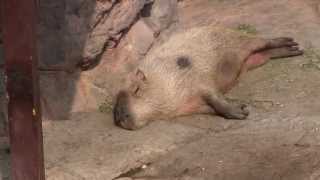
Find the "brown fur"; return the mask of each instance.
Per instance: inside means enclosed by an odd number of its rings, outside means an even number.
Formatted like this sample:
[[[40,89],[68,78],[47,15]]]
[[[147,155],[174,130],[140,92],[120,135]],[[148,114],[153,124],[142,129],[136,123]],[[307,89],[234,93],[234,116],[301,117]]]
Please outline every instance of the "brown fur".
[[[126,104],[121,104],[119,99],[115,108],[115,119],[119,126],[128,129],[137,129],[145,125],[150,121],[156,119],[173,117],[198,113],[204,113],[217,114],[229,119],[245,119],[249,113],[242,104],[233,104],[227,101],[223,94],[225,93],[239,81],[241,75],[247,71],[263,64],[270,58],[277,58],[300,55],[303,53],[296,47],[298,45],[290,38],[278,38],[269,40],[257,37],[248,36],[239,32],[219,27],[205,26],[187,30],[173,35],[170,39],[160,46],[153,49],[150,52],[138,67],[138,74],[134,74],[134,78],[128,88],[123,91],[127,99],[126,100],[120,99]],[[120,109],[131,116],[125,117],[118,113]],[[134,90],[129,89],[134,86]]]

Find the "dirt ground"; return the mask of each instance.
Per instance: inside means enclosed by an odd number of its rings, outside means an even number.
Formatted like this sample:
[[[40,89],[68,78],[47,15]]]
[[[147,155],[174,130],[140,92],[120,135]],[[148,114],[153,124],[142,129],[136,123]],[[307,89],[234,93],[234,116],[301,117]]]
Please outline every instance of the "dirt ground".
[[[249,119],[242,121],[231,121],[218,117],[199,115],[180,118],[167,121],[158,121],[143,129],[135,132],[123,130],[113,125],[111,114],[104,114],[96,112],[75,114],[70,121],[50,121],[44,123],[46,174],[48,180],[106,180],[121,179],[154,180],[300,180],[320,180],[320,2],[315,0],[185,0],[179,4],[180,21],[179,28],[186,28],[203,24],[213,24],[222,25],[266,37],[287,36],[294,37],[306,51],[304,56],[272,61],[266,65],[247,74],[238,86],[234,88],[228,97],[246,102],[249,106],[250,114]],[[8,173],[7,164],[8,158],[3,151],[0,156],[0,179],[7,180]]]

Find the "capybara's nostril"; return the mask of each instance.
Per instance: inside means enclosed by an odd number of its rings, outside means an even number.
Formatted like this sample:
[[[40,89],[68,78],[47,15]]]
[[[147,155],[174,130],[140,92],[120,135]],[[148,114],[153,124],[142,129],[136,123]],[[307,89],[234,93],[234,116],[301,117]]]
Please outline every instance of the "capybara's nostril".
[[[114,117],[114,121],[116,125],[120,125],[121,117],[120,119],[119,107],[117,106],[115,106],[113,112]]]

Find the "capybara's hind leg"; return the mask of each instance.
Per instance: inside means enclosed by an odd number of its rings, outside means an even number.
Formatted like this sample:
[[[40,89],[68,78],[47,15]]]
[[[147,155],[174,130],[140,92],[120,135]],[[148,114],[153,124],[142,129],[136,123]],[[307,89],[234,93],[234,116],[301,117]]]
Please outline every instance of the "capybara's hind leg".
[[[289,57],[302,55],[303,53],[304,52],[297,47],[283,47],[281,48],[277,48],[263,51],[262,53],[264,54],[271,59],[284,58]]]
[[[287,47],[298,46],[298,43],[293,40],[295,39],[288,37],[278,37],[280,38],[276,38],[267,40],[266,46],[260,50],[274,49],[275,48]]]
[[[246,70],[250,70],[258,67],[264,64],[270,59],[283,58],[302,55],[303,51],[299,49],[298,44],[292,38],[282,37],[281,38],[277,38],[269,40],[264,48],[258,50],[252,54],[247,58],[245,66]]]

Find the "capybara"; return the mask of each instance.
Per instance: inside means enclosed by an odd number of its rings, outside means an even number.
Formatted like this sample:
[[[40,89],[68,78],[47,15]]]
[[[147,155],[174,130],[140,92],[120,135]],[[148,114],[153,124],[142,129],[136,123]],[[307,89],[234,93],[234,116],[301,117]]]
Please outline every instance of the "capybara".
[[[243,73],[255,68],[264,64],[270,59],[281,58],[300,55],[304,52],[298,48],[298,44],[291,38],[287,37],[283,37],[268,39],[258,37],[227,28],[212,26],[203,26],[193,28],[173,34],[166,42],[152,49],[140,63],[135,71],[130,76],[129,83],[121,90],[117,96],[114,108],[114,116],[115,124],[129,130],[139,129],[155,119],[163,119],[186,115],[201,113],[219,115],[227,119],[245,119],[249,113],[244,104],[231,103],[225,98],[224,94],[237,83]]]

